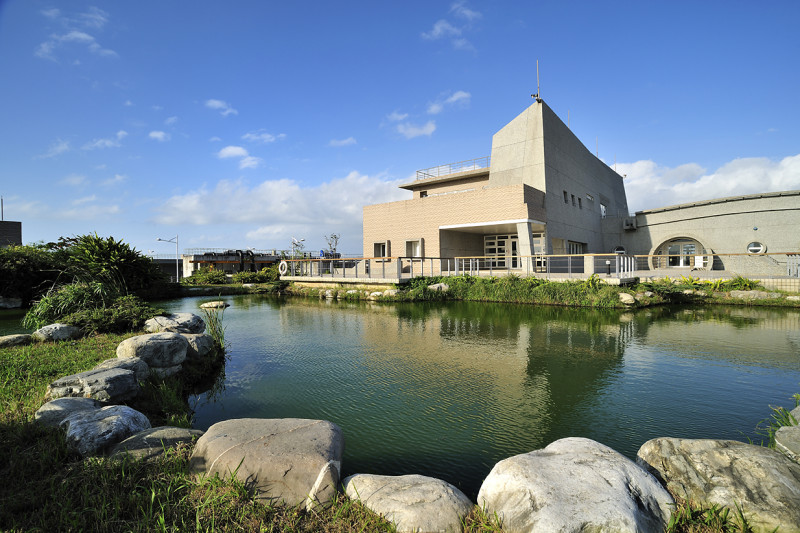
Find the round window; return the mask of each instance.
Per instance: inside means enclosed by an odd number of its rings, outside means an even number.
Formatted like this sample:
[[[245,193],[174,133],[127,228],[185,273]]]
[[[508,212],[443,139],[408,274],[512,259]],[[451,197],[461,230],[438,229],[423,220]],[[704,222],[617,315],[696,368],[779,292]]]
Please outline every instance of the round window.
[[[625,254],[626,252],[626,250],[624,246],[618,246],[614,248],[614,253],[619,254]]]
[[[747,245],[747,252],[753,254],[758,254],[766,252],[766,246],[759,242],[752,242]]]

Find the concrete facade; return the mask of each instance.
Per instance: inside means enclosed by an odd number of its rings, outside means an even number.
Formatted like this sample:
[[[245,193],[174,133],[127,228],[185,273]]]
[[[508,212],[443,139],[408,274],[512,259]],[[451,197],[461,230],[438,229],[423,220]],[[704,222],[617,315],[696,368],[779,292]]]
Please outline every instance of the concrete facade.
[[[14,221],[0,221],[0,247],[17,246],[22,245],[22,223]]]
[[[491,156],[484,168],[463,169],[463,164],[441,166],[418,172],[418,180],[400,186],[412,192],[412,199],[364,207],[363,257],[416,257],[439,258],[499,256],[491,261],[495,267],[525,268],[524,257],[538,254],[567,255],[623,252],[648,257],[646,269],[693,268],[785,275],[787,271],[787,254],[800,252],[800,191],[758,194],[683,204],[629,214],[623,178],[592,154],[544,102],[538,100],[501,129],[492,138]],[[512,255],[521,259],[508,263]],[[782,257],[761,254],[782,253]]]
[[[603,251],[605,246],[602,224],[603,216],[628,210],[622,178],[587,150],[547,105],[539,100],[505,126],[492,137],[491,166],[416,180],[400,187],[413,192],[410,200],[368,206],[364,208],[363,256],[412,256],[443,257],[484,256],[488,250],[503,250],[492,253],[523,257],[544,253],[582,253]]]

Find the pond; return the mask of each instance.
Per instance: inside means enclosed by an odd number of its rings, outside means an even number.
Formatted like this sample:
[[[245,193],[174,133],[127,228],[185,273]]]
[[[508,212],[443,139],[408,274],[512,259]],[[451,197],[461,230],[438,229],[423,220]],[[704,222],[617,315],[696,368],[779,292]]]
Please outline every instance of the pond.
[[[560,437],[581,436],[597,440],[632,458],[643,443],[653,437],[716,438],[762,441],[754,427],[770,414],[769,405],[794,406],[792,395],[800,390],[800,315],[799,311],[741,307],[659,308],[629,312],[464,302],[428,304],[375,304],[248,296],[222,297],[232,306],[223,312],[230,357],[225,370],[224,388],[213,398],[203,394],[191,399],[196,412],[195,427],[205,429],[219,420],[247,417],[293,417],[331,420],[341,426],[345,435],[344,475],[360,472],[393,475],[419,473],[445,479],[473,497],[493,465],[501,459],[543,447]],[[161,303],[170,310],[198,312],[199,304],[211,298],[187,298]]]

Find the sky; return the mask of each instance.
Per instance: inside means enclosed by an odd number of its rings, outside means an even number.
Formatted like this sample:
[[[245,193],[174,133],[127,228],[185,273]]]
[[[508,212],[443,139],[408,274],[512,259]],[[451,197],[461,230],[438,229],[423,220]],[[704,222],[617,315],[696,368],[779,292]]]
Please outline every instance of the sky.
[[[538,59],[541,97],[591,151],[624,176],[630,211],[735,195],[800,189],[800,2],[674,1],[352,1],[89,1],[0,0],[0,185],[4,220],[21,221],[25,244],[90,233],[122,239],[144,253],[175,254],[174,244],[157,240],[178,238],[180,248],[288,249],[293,238],[302,240],[307,250],[326,248],[326,235],[340,234],[340,252],[361,254],[362,206],[411,198],[399,185],[414,180],[415,170],[491,155],[491,136],[531,104],[536,89]]]

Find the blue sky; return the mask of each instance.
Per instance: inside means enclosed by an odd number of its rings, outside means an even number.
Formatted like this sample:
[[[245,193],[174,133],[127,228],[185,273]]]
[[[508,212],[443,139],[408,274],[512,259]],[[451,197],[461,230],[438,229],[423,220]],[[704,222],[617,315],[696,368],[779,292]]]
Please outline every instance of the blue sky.
[[[631,211],[737,194],[800,189],[800,1],[750,3],[730,1],[614,2],[406,1],[400,2],[144,1],[139,2],[0,0],[0,195],[4,197],[5,220],[22,220],[25,243],[92,232],[121,238],[143,252],[171,253],[175,247],[155,240],[180,235],[180,248],[288,248],[292,236],[305,239],[308,250],[324,247],[324,235],[341,233],[340,251],[361,253],[361,206],[410,197],[396,185],[413,179],[414,170],[490,155],[492,134],[531,104],[539,59],[542,97],[588,147],[624,175]]]

